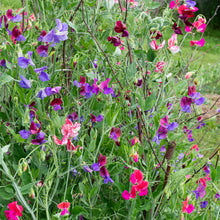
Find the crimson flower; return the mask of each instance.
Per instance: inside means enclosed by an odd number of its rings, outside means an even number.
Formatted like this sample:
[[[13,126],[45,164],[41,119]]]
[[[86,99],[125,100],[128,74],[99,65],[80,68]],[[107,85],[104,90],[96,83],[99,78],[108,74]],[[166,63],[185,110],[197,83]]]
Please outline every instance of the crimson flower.
[[[57,205],[57,207],[62,210],[61,212],[61,216],[65,215],[66,214],[70,214],[68,211],[69,206],[70,208],[70,202],[63,202]]]
[[[9,220],[15,219],[16,220],[18,219],[17,216],[20,216],[18,217],[22,216],[23,207],[21,205],[17,205],[17,201],[11,203],[10,204],[9,202],[8,207],[10,209],[5,211],[5,215],[7,218]]]

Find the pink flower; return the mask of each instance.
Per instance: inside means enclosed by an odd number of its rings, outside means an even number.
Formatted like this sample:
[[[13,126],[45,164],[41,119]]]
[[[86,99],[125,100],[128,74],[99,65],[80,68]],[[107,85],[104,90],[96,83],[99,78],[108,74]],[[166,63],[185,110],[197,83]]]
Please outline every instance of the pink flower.
[[[148,192],[147,190],[148,184],[148,182],[144,180],[143,179],[143,175],[141,171],[139,170],[135,170],[133,174],[132,172],[130,179],[128,180],[133,184],[131,189],[131,193],[130,193],[126,190],[122,193],[122,197],[126,200],[129,200],[131,198],[135,198],[137,193],[138,192],[139,192],[139,196],[146,196]]]
[[[191,46],[196,45],[201,46],[199,47],[203,47],[205,43],[205,39],[203,37],[201,40],[197,41],[190,41],[191,45]]]
[[[191,204],[189,204],[186,209],[186,211],[189,215],[192,211],[193,213],[193,210],[196,208]]]
[[[163,71],[163,67],[164,67],[166,63],[163,61],[159,61],[158,63],[157,61],[155,72],[159,72],[162,73]]]
[[[134,7],[138,6],[138,2],[137,2],[134,0],[128,0],[128,1],[130,4],[131,5],[128,7],[132,8],[136,8]]]
[[[66,214],[70,214],[68,211],[69,206],[70,208],[70,203],[68,202],[63,202],[61,203],[56,206],[63,211],[61,211],[61,216],[65,215]]]
[[[194,22],[193,25],[197,30],[199,32],[204,32],[206,28],[205,20],[206,19],[199,17],[198,21]]]
[[[156,51],[164,47],[165,45],[165,39],[158,47],[156,41],[157,40],[153,40],[150,44],[151,48]]]
[[[196,208],[191,204],[188,205],[189,198],[187,197],[185,201],[183,203],[183,207],[182,211],[183,213],[187,212],[189,214]]]
[[[176,8],[177,8],[179,4],[179,0],[176,0],[176,4],[175,1],[172,0],[170,3],[169,7],[172,9],[175,7]]]
[[[174,33],[175,34],[172,34],[171,38],[168,40],[169,50],[172,52],[170,53],[177,54],[175,53],[179,52],[179,46],[174,45],[177,43],[177,34]]]
[[[17,205],[17,201],[11,203],[10,204],[9,202],[8,207],[10,209],[5,211],[5,215],[8,220],[18,220],[17,216],[20,216],[18,217],[22,216],[23,207],[21,205]]]
[[[139,139],[135,136],[132,140],[132,146],[136,144],[136,143],[140,143]]]
[[[195,73],[193,72],[188,72],[187,74],[186,72],[185,78],[188,79]]]
[[[68,118],[67,118],[65,122],[67,122],[62,126],[61,130],[61,134],[62,132],[63,136],[62,140],[59,140],[55,135],[53,136],[54,142],[58,145],[64,145],[68,143],[68,139],[70,139],[76,137],[78,134],[78,132],[80,129],[81,124],[77,122],[76,121],[74,125]]]

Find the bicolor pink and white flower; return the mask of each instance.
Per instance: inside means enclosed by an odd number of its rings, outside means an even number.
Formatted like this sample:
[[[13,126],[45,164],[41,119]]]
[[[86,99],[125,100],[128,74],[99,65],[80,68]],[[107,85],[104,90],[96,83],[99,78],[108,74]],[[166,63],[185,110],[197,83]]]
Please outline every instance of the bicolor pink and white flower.
[[[169,49],[171,52],[171,53],[175,54],[179,52],[180,49],[179,46],[175,45],[177,44],[177,34],[174,33],[174,35],[173,33],[171,37],[168,41]]]
[[[150,45],[152,49],[156,51],[164,47],[165,45],[165,40],[158,46],[156,42],[156,40],[152,40],[154,41],[151,41]]]
[[[54,142],[58,145],[63,145],[68,144],[68,139],[70,139],[76,137],[78,134],[78,132],[80,129],[81,124],[77,122],[76,121],[74,125],[68,118],[67,118],[65,122],[67,122],[62,126],[61,130],[61,134],[62,132],[63,136],[62,140],[59,140],[55,135],[53,136]]]

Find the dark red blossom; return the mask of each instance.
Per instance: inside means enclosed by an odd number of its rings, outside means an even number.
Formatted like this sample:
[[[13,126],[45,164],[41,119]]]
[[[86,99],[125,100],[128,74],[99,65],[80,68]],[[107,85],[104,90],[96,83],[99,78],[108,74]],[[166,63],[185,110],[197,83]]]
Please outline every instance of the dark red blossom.
[[[115,32],[119,33],[123,33],[127,28],[126,24],[124,24],[120,21],[117,21],[115,25],[115,29],[114,27]]]
[[[62,100],[58,98],[56,98],[53,100],[52,101],[50,104],[51,106],[60,105],[62,104]]]
[[[17,26],[15,26],[12,31],[12,36],[14,39],[18,38],[21,34],[21,32],[18,28],[17,30]]]

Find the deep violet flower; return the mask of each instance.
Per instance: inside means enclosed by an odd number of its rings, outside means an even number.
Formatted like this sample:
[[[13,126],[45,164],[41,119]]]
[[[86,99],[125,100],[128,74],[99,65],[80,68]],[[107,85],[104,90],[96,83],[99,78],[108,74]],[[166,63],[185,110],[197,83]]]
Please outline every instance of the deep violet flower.
[[[58,86],[53,88],[49,87],[46,87],[45,90],[46,95],[49,96],[57,93],[58,94],[60,89],[62,89],[62,87],[60,86]]]
[[[127,28],[126,24],[124,24],[120,21],[117,21],[115,25],[115,29],[114,27],[115,32],[119,33],[123,33]]]
[[[105,184],[109,183],[107,182],[114,183],[114,181],[110,178],[109,173],[105,166],[102,166],[99,171],[100,172],[100,176],[104,178],[104,182],[103,180],[104,184]]]
[[[215,199],[216,197],[219,201],[220,199],[220,195],[217,193],[216,192]]]
[[[48,68],[46,67],[48,66],[44,66],[44,67],[36,69],[33,70],[37,73],[40,73],[39,78],[39,80],[44,81],[49,81],[50,79],[48,74],[43,71]]]
[[[55,29],[52,29],[48,34],[44,36],[42,41],[45,42],[52,43],[52,46],[56,45],[54,44],[61,42],[59,41],[64,41],[68,39],[68,25],[65,23],[61,23],[60,19],[56,19],[57,27],[56,25]]]
[[[175,34],[183,35],[182,31],[180,26],[178,27],[176,22],[175,22],[172,27],[172,29],[173,29]]]
[[[27,89],[30,89],[31,87],[31,81],[27,79],[22,75],[20,76],[21,80],[19,83],[20,87]]]
[[[77,122],[78,118],[78,117],[77,113],[73,112],[72,114],[67,115],[67,118],[72,121],[72,122],[76,120]]]
[[[27,65],[35,66],[35,65],[31,59],[31,55],[34,53],[32,51],[28,51],[28,58],[22,57],[18,57],[18,65],[22,68],[26,68],[29,66]]]
[[[47,97],[47,96],[44,90],[40,90],[37,95],[37,97],[43,100],[43,99]]]
[[[20,131],[19,132],[20,136],[24,139],[28,139],[31,133],[30,131],[22,130]]]
[[[208,202],[207,201],[204,201],[200,202],[200,207],[202,208],[206,208],[208,204]]]
[[[3,59],[1,60],[0,61],[0,66],[5,67],[3,68],[7,68],[6,63],[7,62]]]
[[[12,31],[8,31],[10,30],[8,28],[7,30],[10,36],[11,35],[12,36],[12,40],[21,41],[25,41],[26,39],[21,33],[21,31],[16,27],[18,26],[15,26]]]
[[[105,156],[100,153],[98,161],[98,163],[93,163],[91,166],[91,168],[95,171],[99,171],[100,169],[100,167],[105,166],[107,162],[106,156]]]

